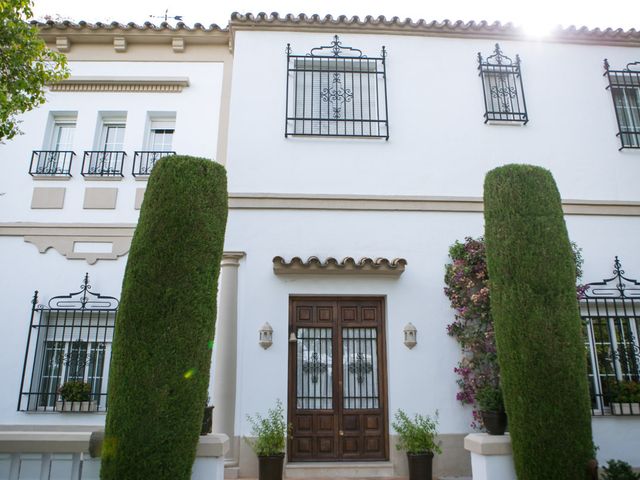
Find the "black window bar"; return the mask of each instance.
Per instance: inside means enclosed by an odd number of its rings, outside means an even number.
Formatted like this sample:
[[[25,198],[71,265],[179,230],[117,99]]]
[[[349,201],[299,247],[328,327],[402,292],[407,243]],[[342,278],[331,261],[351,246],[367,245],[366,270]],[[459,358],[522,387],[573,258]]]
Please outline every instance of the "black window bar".
[[[140,177],[149,176],[156,162],[165,156],[176,155],[176,151],[134,151],[134,160],[132,170],[132,175],[135,177]]]
[[[604,59],[605,76],[608,78],[609,84],[606,88],[611,91],[618,128],[617,136],[619,137],[621,145],[619,150],[626,148],[640,148],[640,62],[635,62],[627,64],[625,69],[619,70],[611,70],[608,60]]]
[[[330,45],[313,48],[310,52],[304,55],[294,55],[289,43],[286,48],[287,60],[287,83],[285,136],[323,136],[338,137],[389,138],[386,77],[386,50],[383,45],[380,57],[366,57],[360,49],[344,46],[336,34]]]
[[[33,176],[62,177],[72,177],[70,172],[72,161],[75,156],[74,151],[33,151],[30,165],[29,174]]]
[[[98,412],[106,410],[109,364],[118,302],[116,298],[92,292],[87,273],[79,291],[65,295],[52,297],[46,306],[38,303],[38,290],[34,293],[18,403],[18,411]],[[79,385],[87,390],[79,396],[68,398],[62,387],[66,385],[79,387],[78,382],[86,385]]]
[[[638,340],[640,331],[640,282],[626,277],[617,255],[614,261],[613,277],[587,284],[585,292],[581,295],[580,306],[588,365],[587,365],[592,415],[640,415],[640,345]]]
[[[494,53],[484,60],[480,51],[478,54],[478,70],[482,81],[485,109],[485,124],[489,122],[504,123],[521,123],[525,126],[529,121],[526,107],[521,72],[521,58],[516,54],[515,61],[504,55],[498,43],[496,43]]]
[[[86,177],[96,176],[101,177],[123,177],[123,163],[127,153],[123,151],[85,151],[84,154],[81,174]]]

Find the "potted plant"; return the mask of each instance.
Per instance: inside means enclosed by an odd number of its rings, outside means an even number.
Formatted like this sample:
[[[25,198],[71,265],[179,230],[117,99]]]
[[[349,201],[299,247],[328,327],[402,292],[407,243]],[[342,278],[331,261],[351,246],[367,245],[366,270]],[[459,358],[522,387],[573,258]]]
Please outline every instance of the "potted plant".
[[[92,412],[97,410],[97,402],[91,400],[91,385],[86,382],[78,380],[72,380],[64,383],[57,391],[61,399],[56,401],[55,410],[63,412]]]
[[[269,409],[265,418],[258,413],[254,417],[247,415],[247,418],[251,425],[251,433],[253,438],[244,438],[251,446],[258,457],[259,461],[259,480],[281,480],[283,475],[283,466],[287,436],[290,428],[285,422],[283,405],[281,401],[277,400],[275,408]]]
[[[501,388],[492,385],[488,385],[478,390],[476,395],[476,399],[479,405],[482,421],[487,431],[491,435],[504,435],[507,424],[507,416],[505,410]]]
[[[212,413],[215,406],[209,405],[210,397],[208,397],[204,407],[204,412],[201,429],[201,435],[206,435],[212,432]]]
[[[603,470],[602,480],[640,480],[640,473],[635,473],[632,468],[627,462],[619,460],[609,460]]]
[[[621,415],[640,414],[640,382],[634,381],[621,381],[610,386],[611,398],[611,407],[613,415]]]
[[[399,438],[396,447],[399,450],[405,450],[407,454],[410,480],[432,480],[432,462],[435,453],[442,453],[439,443],[436,443],[437,429],[437,423],[438,411],[433,419],[429,415],[423,416],[417,413],[412,420],[404,411],[400,409],[396,412],[392,425],[398,434]]]

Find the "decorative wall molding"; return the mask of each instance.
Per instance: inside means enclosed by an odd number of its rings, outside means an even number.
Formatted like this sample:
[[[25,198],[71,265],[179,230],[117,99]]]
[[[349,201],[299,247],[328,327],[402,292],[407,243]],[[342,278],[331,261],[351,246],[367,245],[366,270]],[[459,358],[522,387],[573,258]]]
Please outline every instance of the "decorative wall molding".
[[[129,92],[152,93],[179,93],[185,88],[189,86],[189,79],[185,77],[85,77],[77,76],[49,85],[50,90],[54,92]]]
[[[0,224],[0,236],[22,236],[25,242],[33,244],[41,254],[52,248],[67,258],[75,260],[80,259],[94,265],[98,260],[114,260],[128,253],[135,228],[134,224],[53,224],[19,223]],[[94,243],[100,247],[97,252],[84,251],[74,252],[75,242],[88,243]],[[104,245],[111,243],[111,251],[104,251]]]
[[[406,260],[402,258],[398,258],[391,260],[384,258],[378,258],[374,259],[366,257],[356,261],[351,257],[347,257],[339,261],[335,258],[331,257],[326,258],[324,262],[316,257],[309,257],[305,262],[299,257],[293,257],[289,263],[282,256],[276,256],[273,260],[273,267],[275,275],[333,275],[337,274],[360,275],[374,275],[398,277],[403,273],[407,264]]]
[[[483,213],[483,202],[481,197],[410,196],[390,195],[333,195],[311,194],[291,194],[233,193],[228,196],[230,209],[304,210],[389,211]],[[640,202],[627,201],[587,200],[576,200],[566,199],[562,202],[565,215],[640,216]]]

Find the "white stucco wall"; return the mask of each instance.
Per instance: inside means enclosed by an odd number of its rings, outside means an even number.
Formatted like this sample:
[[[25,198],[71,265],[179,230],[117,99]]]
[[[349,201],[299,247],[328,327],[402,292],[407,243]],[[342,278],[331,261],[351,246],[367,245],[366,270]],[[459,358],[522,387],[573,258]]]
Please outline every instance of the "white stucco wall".
[[[226,249],[248,252],[239,269],[239,330],[236,430],[241,435],[251,434],[245,415],[263,411],[278,398],[287,401],[288,329],[288,303],[290,295],[378,295],[386,297],[386,319],[388,386],[388,410],[391,417],[398,407],[410,412],[432,413],[440,410],[440,433],[462,433],[470,431],[471,413],[454,399],[457,389],[453,369],[460,357],[459,346],[446,333],[446,325],[453,320],[453,312],[443,292],[443,275],[450,244],[469,235],[482,235],[483,222],[481,214],[396,212],[233,211],[229,219]],[[567,223],[571,238],[583,248],[585,281],[598,281],[610,274],[615,254],[620,257],[629,275],[640,275],[640,265],[631,240],[638,235],[640,226],[635,218],[616,218],[568,216]],[[277,254],[289,260],[292,256],[345,257],[404,257],[408,262],[405,273],[398,279],[339,276],[305,276],[279,277],[273,274],[272,260]],[[600,445],[599,459],[623,458],[635,465],[640,465],[640,418],[598,419],[593,420],[596,444]],[[258,345],[258,330],[266,320],[274,327],[274,345],[266,351]],[[403,344],[403,326],[410,321],[418,328],[418,345],[410,351]],[[627,438],[626,445],[619,445],[620,438]]]
[[[0,181],[0,222],[45,222],[124,223],[137,221],[138,211],[134,209],[135,190],[146,185],[146,181],[136,181],[131,174],[135,151],[143,150],[149,112],[175,112],[175,132],[172,149],[181,154],[214,158],[216,154],[223,71],[223,64],[210,62],[70,62],[71,76],[110,77],[145,77],[149,78],[186,77],[191,84],[180,93],[48,92],[46,104],[22,116],[21,128],[25,133],[0,146],[0,160],[4,166]],[[77,118],[73,149],[76,153],[71,172],[73,176],[69,181],[36,181],[28,174],[32,151],[48,149],[46,133],[50,112],[77,112]],[[80,173],[84,151],[95,150],[96,131],[99,127],[99,112],[126,112],[126,124],[123,150],[127,152],[123,168],[124,177],[121,182],[87,181]],[[64,206],[62,210],[30,210],[33,187],[66,187]],[[116,210],[83,210],[84,191],[85,187],[118,188]]]
[[[565,199],[640,200],[634,180],[640,173],[639,152],[618,151],[617,126],[612,101],[603,72],[603,58],[608,58],[613,68],[621,68],[640,57],[640,48],[562,44],[543,41],[500,41],[504,55],[521,57],[524,89],[530,121],[526,126],[485,125],[482,86],[477,70],[477,51],[485,57],[493,53],[495,41],[491,40],[388,35],[340,34],[343,45],[361,49],[365,55],[378,56],[382,45],[387,46],[387,75],[390,140],[284,137],[286,78],[286,46],[289,42],[294,54],[304,54],[314,47],[330,44],[334,32],[328,31],[319,33],[238,31],[235,38],[234,67],[229,140],[229,168],[230,190],[236,192],[262,192],[481,196],[484,174],[493,167],[506,163],[531,163],[551,168]]]

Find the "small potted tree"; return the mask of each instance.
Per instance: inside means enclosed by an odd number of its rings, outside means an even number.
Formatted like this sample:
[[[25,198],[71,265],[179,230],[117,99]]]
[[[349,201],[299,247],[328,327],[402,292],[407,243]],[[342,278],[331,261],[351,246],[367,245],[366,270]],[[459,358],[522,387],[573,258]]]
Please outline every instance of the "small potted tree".
[[[92,412],[97,410],[97,402],[91,400],[91,386],[89,383],[77,380],[66,381],[57,391],[61,399],[56,401],[55,410],[63,412]]]
[[[436,443],[437,429],[437,410],[434,418],[417,414],[412,419],[402,410],[398,410],[395,415],[392,425],[398,434],[399,438],[396,447],[399,450],[406,450],[409,469],[409,480],[432,480],[432,466],[433,458],[435,453],[442,453],[439,443]]]
[[[281,480],[283,475],[283,466],[287,436],[289,430],[284,417],[284,409],[281,401],[277,400],[275,408],[269,409],[265,418],[258,413],[254,417],[247,415],[247,418],[252,427],[251,432],[253,438],[244,438],[251,446],[258,457],[259,461],[259,480]]]
[[[632,381],[620,381],[619,383],[611,385],[611,403],[612,413],[615,415],[621,415],[640,414],[640,382]]]
[[[480,410],[480,415],[485,428],[490,435],[504,435],[507,424],[507,416],[505,411],[502,393],[500,387],[488,385],[478,390],[476,397]]]

